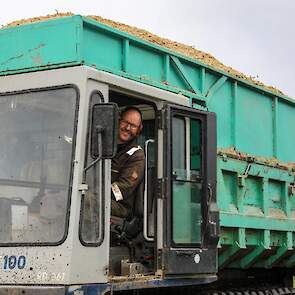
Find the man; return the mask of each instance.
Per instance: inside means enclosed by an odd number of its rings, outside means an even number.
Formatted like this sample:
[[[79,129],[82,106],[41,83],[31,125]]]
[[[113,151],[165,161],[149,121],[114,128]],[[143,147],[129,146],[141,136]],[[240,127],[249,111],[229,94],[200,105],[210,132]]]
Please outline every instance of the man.
[[[135,142],[143,127],[142,124],[142,115],[139,109],[135,107],[127,107],[122,111],[119,123],[118,142],[117,153],[112,162],[112,174],[111,179],[112,183],[111,187],[112,191],[112,199],[111,201],[112,215],[124,218],[131,216],[134,202],[134,199],[138,189],[143,180],[144,176],[145,157],[144,152],[140,146]]]

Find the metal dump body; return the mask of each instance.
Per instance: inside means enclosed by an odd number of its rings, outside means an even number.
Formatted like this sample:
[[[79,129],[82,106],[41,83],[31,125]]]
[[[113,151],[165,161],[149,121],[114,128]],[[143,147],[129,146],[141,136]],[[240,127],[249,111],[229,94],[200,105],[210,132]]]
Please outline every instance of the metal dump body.
[[[195,60],[107,26],[88,18],[74,16],[0,30],[0,75],[4,75],[84,64],[123,77],[186,96],[194,108],[207,109],[217,113],[218,155],[218,203],[221,213],[222,236],[220,242],[220,267],[234,267],[243,268],[256,267],[291,266],[295,265],[295,201],[294,190],[295,172],[286,163],[295,161],[295,101],[283,95],[274,93],[265,88],[261,87]],[[237,152],[246,153],[242,155]]]

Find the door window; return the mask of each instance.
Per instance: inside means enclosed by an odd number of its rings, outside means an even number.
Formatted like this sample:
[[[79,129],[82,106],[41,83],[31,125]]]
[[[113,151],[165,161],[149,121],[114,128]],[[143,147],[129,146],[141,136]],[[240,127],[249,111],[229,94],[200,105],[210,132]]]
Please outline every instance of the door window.
[[[50,89],[1,95],[0,100],[0,225],[0,243],[32,244],[37,243],[54,244],[61,243],[66,236],[69,210],[69,197],[71,190],[72,155],[74,138],[77,91],[71,87],[56,89]]]
[[[85,182],[88,186],[88,189],[82,201],[81,208],[82,206],[81,214],[80,235],[80,239],[83,244],[87,246],[95,246],[99,244],[103,241],[103,230],[104,226],[103,222],[104,218],[103,210],[104,206],[103,192],[104,188],[102,185],[103,172],[103,161],[99,161],[88,170],[85,175]],[[102,98],[100,93],[92,93],[90,101],[88,127],[89,132],[88,133],[87,149],[86,150],[87,154],[87,158],[85,167],[90,164],[94,160],[90,154],[91,130],[89,130],[91,128],[92,114],[93,105],[101,103]]]
[[[196,244],[201,242],[201,236],[202,214],[201,206],[202,184],[202,147],[201,121],[187,117],[175,115],[172,121],[172,239],[175,244]]]

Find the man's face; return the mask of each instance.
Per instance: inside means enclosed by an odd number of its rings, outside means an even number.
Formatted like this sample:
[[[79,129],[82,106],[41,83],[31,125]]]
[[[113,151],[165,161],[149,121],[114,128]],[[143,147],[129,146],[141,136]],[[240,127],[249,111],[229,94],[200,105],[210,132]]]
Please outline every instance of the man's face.
[[[119,125],[119,143],[125,143],[130,141],[136,137],[140,132],[142,127],[140,114],[136,111],[134,110],[130,110],[129,112],[128,110],[120,120]]]

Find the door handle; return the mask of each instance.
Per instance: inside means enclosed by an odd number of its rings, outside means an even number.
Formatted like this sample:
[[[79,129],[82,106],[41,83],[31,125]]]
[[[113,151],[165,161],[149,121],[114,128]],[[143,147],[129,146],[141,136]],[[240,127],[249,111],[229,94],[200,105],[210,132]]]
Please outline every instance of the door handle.
[[[194,252],[192,251],[176,251],[176,255],[179,256],[185,256],[190,257],[194,255]]]
[[[210,183],[208,183],[207,187],[208,191],[209,195],[208,193],[207,204],[209,208],[209,204],[210,205],[213,193],[213,191]]]

